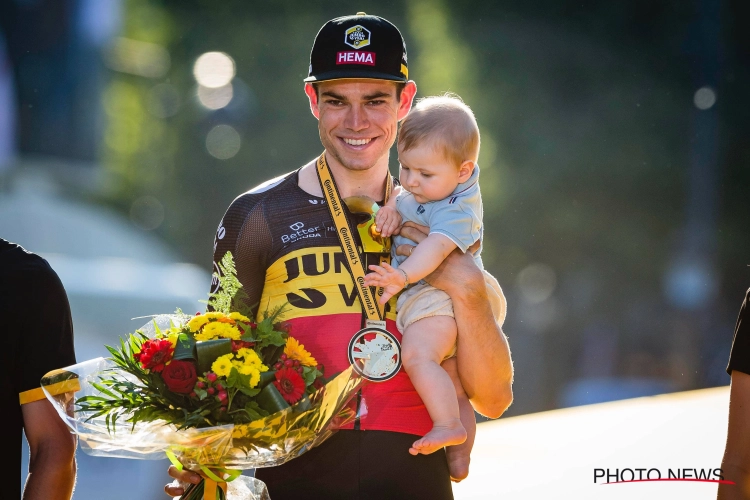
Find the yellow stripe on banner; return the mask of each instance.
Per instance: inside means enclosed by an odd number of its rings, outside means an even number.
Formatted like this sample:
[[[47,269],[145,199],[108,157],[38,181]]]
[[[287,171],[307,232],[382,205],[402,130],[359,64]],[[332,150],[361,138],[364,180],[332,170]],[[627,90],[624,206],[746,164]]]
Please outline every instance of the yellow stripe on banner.
[[[266,272],[265,283],[260,303],[264,309],[271,310],[276,307],[288,303],[284,319],[292,319],[306,317],[352,313],[361,314],[362,310],[352,278],[346,267],[346,259],[339,245],[326,247],[305,248],[297,250],[285,255],[270,265]],[[389,308],[385,318],[395,320],[396,296],[389,301]]]
[[[78,379],[69,379],[61,382],[46,386],[47,391],[53,396],[69,392],[76,392],[80,390],[80,385]],[[19,400],[21,405],[45,399],[46,397],[44,390],[41,387],[19,393]]]

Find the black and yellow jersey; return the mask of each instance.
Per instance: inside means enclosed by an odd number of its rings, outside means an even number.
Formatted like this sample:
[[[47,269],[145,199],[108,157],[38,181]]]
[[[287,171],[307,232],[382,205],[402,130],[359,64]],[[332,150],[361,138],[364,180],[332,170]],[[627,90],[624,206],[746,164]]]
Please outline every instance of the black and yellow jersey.
[[[291,325],[291,335],[301,342],[325,368],[327,377],[348,367],[347,349],[350,339],[363,325],[362,308],[325,199],[305,192],[298,185],[298,170],[262,184],[236,198],[226,212],[217,230],[214,245],[214,271],[218,273],[218,263],[229,250],[234,255],[237,275],[249,297],[249,302],[262,312],[288,302],[285,318]],[[386,382],[369,384],[363,388],[361,409],[367,408],[358,425],[363,430],[383,430],[423,435],[431,429],[432,423],[420,397],[416,392],[405,371],[401,370],[395,377]],[[386,328],[400,338],[395,323],[395,299],[386,308]],[[367,254],[371,264],[378,264],[378,256]],[[356,225],[355,215],[346,211],[352,225]],[[213,281],[213,292],[219,283]]]

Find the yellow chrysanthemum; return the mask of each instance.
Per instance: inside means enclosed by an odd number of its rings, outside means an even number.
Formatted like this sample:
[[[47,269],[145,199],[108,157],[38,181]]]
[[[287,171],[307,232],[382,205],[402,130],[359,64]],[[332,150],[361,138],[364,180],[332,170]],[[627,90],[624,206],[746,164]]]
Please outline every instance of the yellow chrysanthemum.
[[[268,367],[262,363],[262,361],[258,355],[254,350],[246,348],[242,348],[237,351],[237,356],[244,358],[244,364],[248,365],[253,366],[258,369],[262,372],[268,371]]]
[[[317,366],[317,362],[314,357],[312,357],[311,353],[305,350],[303,345],[299,343],[295,338],[289,336],[283,353],[286,354],[287,358],[299,361],[301,365],[312,367]]]
[[[179,333],[171,333],[167,336],[167,340],[171,343],[173,348],[175,348],[179,337]]]
[[[205,315],[199,315],[194,317],[188,322],[188,326],[191,332],[196,332],[210,320]]]
[[[215,320],[226,317],[226,315],[220,312],[207,312],[207,313],[203,315],[205,317],[210,320]]]
[[[235,326],[216,321],[215,322],[211,322],[205,325],[201,331],[195,335],[195,339],[200,341],[207,340],[212,340],[218,338],[222,338],[235,340],[239,340],[241,336],[240,331]]]
[[[244,323],[250,323],[250,319],[247,317],[237,312],[233,312],[229,314],[229,318],[234,320],[236,321],[240,321]]]
[[[249,384],[250,388],[254,388],[258,384],[260,380],[260,371],[255,366],[249,365],[243,365],[237,368],[240,374],[246,375],[250,376]]]
[[[218,376],[224,377],[228,377],[231,372],[232,366],[231,359],[233,354],[227,354],[217,358],[213,363],[211,367],[212,371]]]

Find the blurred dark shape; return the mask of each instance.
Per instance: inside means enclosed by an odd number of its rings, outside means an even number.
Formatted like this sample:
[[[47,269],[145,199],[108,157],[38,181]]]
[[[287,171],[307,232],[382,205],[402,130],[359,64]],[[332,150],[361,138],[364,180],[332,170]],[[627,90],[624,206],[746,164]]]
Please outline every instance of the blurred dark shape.
[[[20,154],[39,154],[83,160],[95,160],[100,148],[102,124],[100,93],[102,89],[104,74],[98,48],[116,27],[118,1],[39,0],[35,1],[7,0],[0,3],[0,29],[5,35],[17,96],[17,146]]]

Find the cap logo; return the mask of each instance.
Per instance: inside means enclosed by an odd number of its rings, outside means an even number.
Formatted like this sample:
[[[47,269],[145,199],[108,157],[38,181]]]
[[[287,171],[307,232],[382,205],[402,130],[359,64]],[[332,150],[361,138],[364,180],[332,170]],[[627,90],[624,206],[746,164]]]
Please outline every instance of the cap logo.
[[[369,45],[371,34],[369,30],[360,25],[355,25],[345,31],[345,43],[355,49],[360,49]]]
[[[348,51],[344,52],[339,52],[338,51],[336,65],[345,64],[361,64],[373,66],[375,65],[375,60],[376,54],[373,52],[367,52]]]

